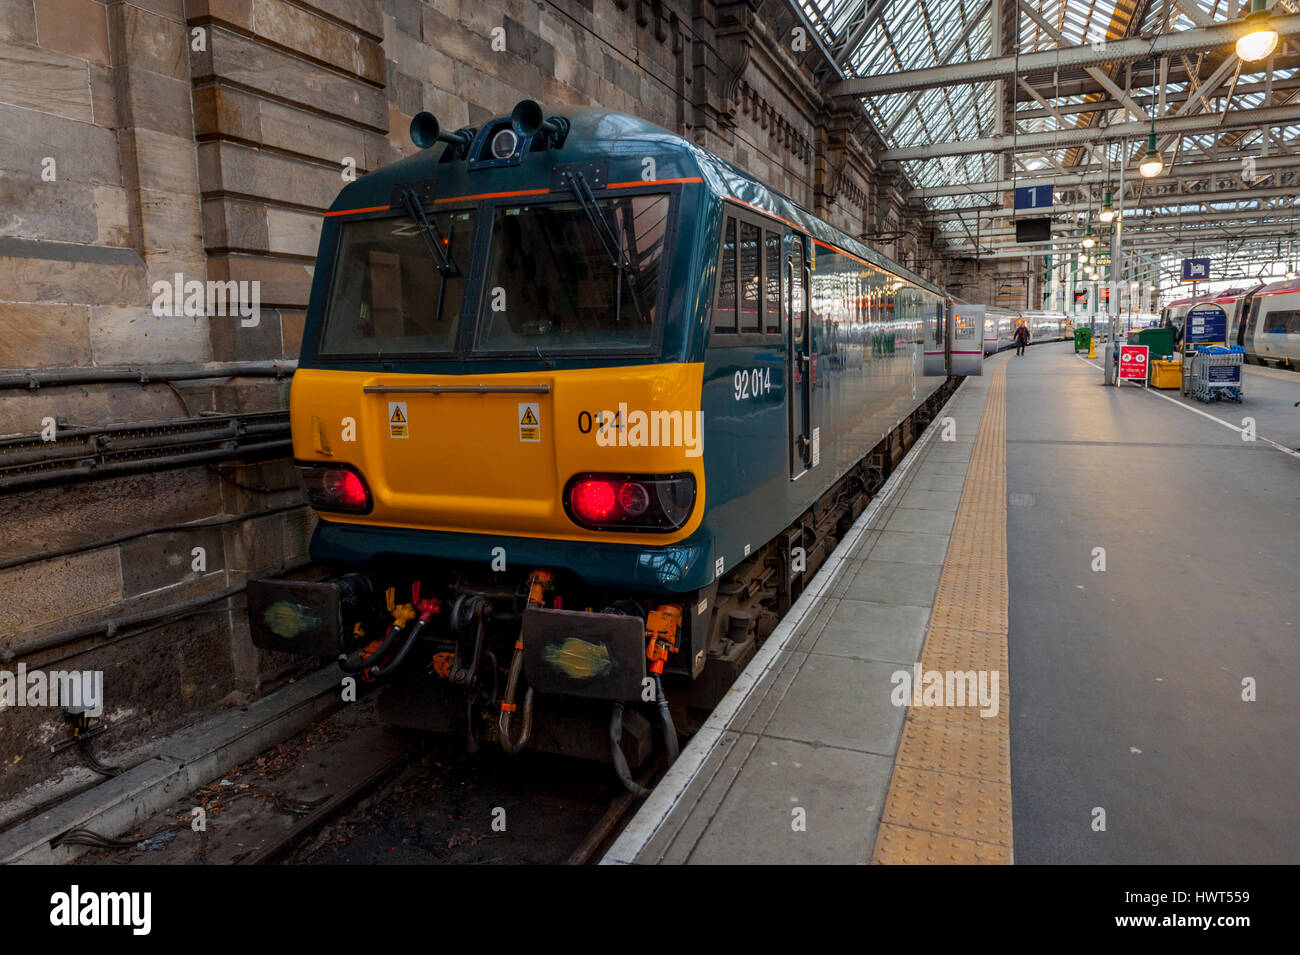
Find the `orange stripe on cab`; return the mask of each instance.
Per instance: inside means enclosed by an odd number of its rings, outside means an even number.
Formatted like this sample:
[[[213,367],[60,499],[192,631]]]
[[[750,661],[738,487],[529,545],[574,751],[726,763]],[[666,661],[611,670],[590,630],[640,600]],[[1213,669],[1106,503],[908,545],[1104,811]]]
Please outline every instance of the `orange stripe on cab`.
[[[686,177],[684,178],[672,178],[652,180],[647,181],[641,180],[613,183],[608,184],[607,188],[611,189],[644,186],[675,184],[685,184],[702,183],[702,177]]]
[[[324,216],[329,217],[358,214],[381,211],[388,211],[392,207],[388,205],[352,209],[332,211],[326,212]]]
[[[473,195],[448,197],[435,199],[435,204],[463,201],[470,201],[483,199],[502,198],[531,195],[543,195],[548,193],[550,189],[533,189],[527,190],[489,193]]]

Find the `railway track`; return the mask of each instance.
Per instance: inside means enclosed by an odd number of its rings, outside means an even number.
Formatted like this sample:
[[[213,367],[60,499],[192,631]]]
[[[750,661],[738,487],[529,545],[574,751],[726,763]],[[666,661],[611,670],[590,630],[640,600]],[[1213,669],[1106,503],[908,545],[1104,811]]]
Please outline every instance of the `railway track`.
[[[345,830],[357,826],[377,808],[378,796],[401,787],[403,773],[419,776],[418,760],[430,750],[424,743],[414,743],[411,748],[338,794],[309,809],[297,823],[275,840],[267,843],[239,860],[240,865],[289,864],[320,864],[332,861],[339,855],[339,848],[320,838],[321,831],[333,820],[341,820]],[[619,790],[565,859],[549,859],[569,865],[587,865],[598,861],[605,846],[617,835],[641,800],[625,790]],[[648,788],[662,773],[662,761],[653,760],[637,779],[639,784]],[[488,801],[503,802],[504,793],[482,793]],[[446,843],[454,843],[467,835],[463,831],[452,834]],[[379,852],[368,851],[372,861],[382,861],[382,846]],[[527,854],[532,849],[515,846],[513,852]],[[421,848],[427,852],[439,847],[428,845]],[[552,836],[539,832],[548,841]],[[475,835],[471,832],[468,837],[472,843]],[[508,860],[484,859],[480,861],[504,861]],[[403,809],[409,811],[412,807],[404,804]]]
[[[307,865],[349,863],[588,864],[595,862],[640,802],[618,784],[608,766],[530,752],[513,757],[489,750],[470,757],[460,740],[389,730],[378,723],[372,702],[362,700],[247,762],[230,768],[217,781],[183,797],[120,838],[104,840],[78,861],[94,865]],[[662,762],[651,759],[636,780],[649,788],[663,771]],[[194,830],[195,810],[201,810],[205,827]]]

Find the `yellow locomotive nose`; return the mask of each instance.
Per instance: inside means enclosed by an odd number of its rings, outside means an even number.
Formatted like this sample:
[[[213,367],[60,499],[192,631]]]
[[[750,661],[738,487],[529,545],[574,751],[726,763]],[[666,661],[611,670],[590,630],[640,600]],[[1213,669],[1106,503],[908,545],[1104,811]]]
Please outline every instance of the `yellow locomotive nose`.
[[[324,518],[366,524],[473,533],[646,543],[646,535],[574,518],[564,496],[585,473],[651,475],[645,488],[678,509],[687,490],[695,505],[680,528],[655,534],[657,542],[668,543],[689,535],[699,524],[704,481],[700,436],[680,423],[698,421],[703,365],[671,364],[476,375],[433,375],[302,369],[295,377],[290,398],[295,456],[301,464],[334,462],[354,467],[371,493],[368,513],[330,513],[343,508],[321,508]],[[674,423],[651,441],[628,440],[626,420],[639,413],[651,420]],[[630,485],[625,513],[634,517],[648,509]]]

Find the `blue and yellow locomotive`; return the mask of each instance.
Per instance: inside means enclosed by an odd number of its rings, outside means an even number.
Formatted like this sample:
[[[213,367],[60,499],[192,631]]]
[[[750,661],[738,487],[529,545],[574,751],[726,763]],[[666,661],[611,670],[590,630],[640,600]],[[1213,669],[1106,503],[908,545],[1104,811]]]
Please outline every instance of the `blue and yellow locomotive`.
[[[674,725],[719,697],[873,490],[917,423],[941,405],[948,370],[949,308],[943,293],[705,150],[641,119],[589,108],[551,118],[527,100],[509,116],[448,134],[426,113],[411,123],[419,153],[348,184],[325,217],[291,409],[294,459],[318,523],[310,554],[338,576],[316,581],[257,580],[250,585],[250,625],[259,647],[337,657],[346,671],[392,681],[380,703],[390,721],[498,739],[512,753],[525,745],[622,762],[605,729],[612,720],[634,760],[648,752],[656,707],[675,751]]]

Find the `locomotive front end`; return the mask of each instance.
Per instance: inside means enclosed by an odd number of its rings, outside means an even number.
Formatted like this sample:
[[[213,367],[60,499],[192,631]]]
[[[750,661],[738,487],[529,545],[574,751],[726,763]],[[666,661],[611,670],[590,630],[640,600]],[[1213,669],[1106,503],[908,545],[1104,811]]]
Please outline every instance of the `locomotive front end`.
[[[693,251],[680,224],[692,177],[644,178],[641,155],[656,156],[653,136],[630,147],[628,131],[543,117],[535,104],[521,104],[512,117],[448,135],[424,113],[411,126],[417,145],[444,144],[436,160],[425,151],[347,187],[326,220],[300,364],[290,394],[293,451],[304,493],[319,518],[311,553],[334,574],[322,580],[253,580],[248,591],[253,642],[266,649],[335,657],[348,675],[391,681],[381,704],[391,722],[465,734],[470,746],[491,737],[512,753],[526,745],[620,762],[646,755],[650,724],[624,704],[647,702],[677,746],[660,675],[698,673],[703,638],[687,610],[704,575],[705,550],[691,544],[705,513],[701,365],[690,358]],[[620,745],[573,700],[608,700]],[[663,155],[663,166],[685,163],[681,156]]]

